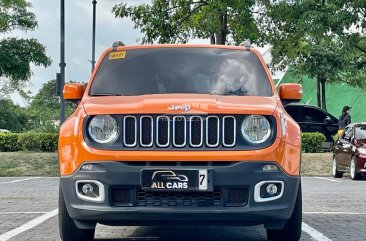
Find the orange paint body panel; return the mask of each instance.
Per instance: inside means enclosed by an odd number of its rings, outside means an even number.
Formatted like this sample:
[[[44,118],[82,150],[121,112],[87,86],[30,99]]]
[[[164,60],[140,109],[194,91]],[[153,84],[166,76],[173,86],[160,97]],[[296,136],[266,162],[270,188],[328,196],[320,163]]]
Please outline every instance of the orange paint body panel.
[[[289,175],[296,176],[300,174],[301,146],[300,130],[296,122],[286,114],[283,108],[270,74],[260,54],[256,50],[250,49],[260,60],[269,79],[273,93],[272,97],[242,96],[227,96],[199,94],[167,94],[132,96],[119,96],[97,97],[89,96],[89,92],[92,81],[103,59],[113,49],[107,49],[102,55],[93,73],[79,105],[75,112],[65,122],[60,129],[59,150],[60,176],[72,175],[84,162],[97,161],[188,161],[238,161],[242,162],[249,161],[275,161]],[[272,115],[276,120],[277,135],[273,144],[266,148],[257,150],[202,150],[198,151],[160,150],[105,150],[93,148],[87,144],[83,138],[83,121],[86,116],[105,114],[164,114],[169,106],[176,104],[182,105],[189,102],[191,109],[183,113],[189,115],[206,113],[213,114],[236,114]],[[246,50],[242,47],[207,45],[158,45],[156,46],[127,46],[119,47],[118,51],[127,51],[131,49],[158,48],[214,48]],[[64,93],[67,98],[77,97],[81,91],[81,87],[77,85],[70,85]],[[284,89],[283,92],[286,98],[300,97],[294,93],[300,88],[289,91]],[[68,88],[74,88],[75,94],[68,94]],[[282,124],[286,125],[286,133],[282,133]],[[175,115],[183,114],[176,110]]]

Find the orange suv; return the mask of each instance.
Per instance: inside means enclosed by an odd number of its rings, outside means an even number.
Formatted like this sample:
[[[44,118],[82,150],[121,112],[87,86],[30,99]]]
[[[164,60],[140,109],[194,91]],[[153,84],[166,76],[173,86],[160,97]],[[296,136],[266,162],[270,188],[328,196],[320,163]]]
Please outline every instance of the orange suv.
[[[260,54],[249,46],[185,45],[160,45],[126,46],[118,42],[103,53],[86,87],[81,84],[69,84],[64,86],[64,99],[78,103],[76,110],[61,126],[59,141],[60,185],[59,208],[60,233],[63,241],[93,241],[96,224],[113,225],[258,225],[263,224],[267,231],[268,240],[297,241],[301,237],[302,207],[300,170],[301,156],[301,140],[299,126],[284,110],[281,102],[302,99],[302,87],[297,84],[282,84],[278,93],[270,74]]]

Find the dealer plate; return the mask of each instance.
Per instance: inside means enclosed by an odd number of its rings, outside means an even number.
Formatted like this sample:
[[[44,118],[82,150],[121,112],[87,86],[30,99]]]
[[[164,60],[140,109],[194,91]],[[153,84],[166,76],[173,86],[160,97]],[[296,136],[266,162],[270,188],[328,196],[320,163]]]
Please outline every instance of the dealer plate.
[[[195,190],[206,191],[208,188],[208,173],[207,169],[173,170],[169,170],[165,169],[161,170],[153,169],[143,169],[141,172],[141,185],[143,189],[154,190],[166,190],[164,191],[173,190],[191,190],[189,191]]]

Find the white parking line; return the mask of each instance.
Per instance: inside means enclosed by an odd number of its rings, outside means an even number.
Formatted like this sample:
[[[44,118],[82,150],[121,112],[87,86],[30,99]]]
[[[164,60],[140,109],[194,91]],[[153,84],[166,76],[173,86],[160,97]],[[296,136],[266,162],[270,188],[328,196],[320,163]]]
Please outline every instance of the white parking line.
[[[28,222],[21,226],[11,230],[1,235],[0,236],[0,241],[6,241],[32,228],[57,215],[58,213],[58,209],[56,209],[36,218]]]
[[[306,233],[311,236],[314,240],[319,241],[331,241],[331,239],[330,239],[323,234],[313,228],[307,224],[303,222],[302,225],[302,231]]]
[[[46,212],[0,212],[0,214],[44,214],[48,212]]]
[[[328,180],[326,181],[341,183],[342,181],[331,179],[323,177],[312,177],[315,178],[323,180]]]
[[[29,177],[31,178],[27,178],[15,180],[6,182],[0,182],[0,184],[3,184],[16,183],[24,181],[26,181],[35,179],[39,179],[43,177]]]
[[[366,213],[364,212],[303,212],[303,214],[322,214],[329,215],[327,214],[332,215],[366,215]]]

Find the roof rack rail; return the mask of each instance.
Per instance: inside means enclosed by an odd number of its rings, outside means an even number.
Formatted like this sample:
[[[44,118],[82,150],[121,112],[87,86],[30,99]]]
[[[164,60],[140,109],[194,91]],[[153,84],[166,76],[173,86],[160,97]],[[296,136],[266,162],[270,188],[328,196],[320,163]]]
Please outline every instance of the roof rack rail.
[[[241,42],[239,46],[241,46],[245,47],[249,49],[251,48],[251,44],[249,40],[244,40],[246,41]]]
[[[116,49],[120,46],[127,46],[121,41],[116,41],[114,42],[113,42],[112,46],[113,50],[118,50]]]

